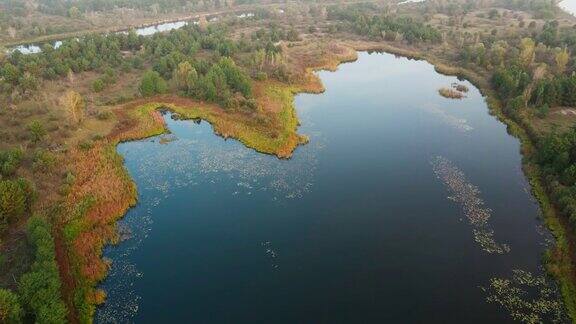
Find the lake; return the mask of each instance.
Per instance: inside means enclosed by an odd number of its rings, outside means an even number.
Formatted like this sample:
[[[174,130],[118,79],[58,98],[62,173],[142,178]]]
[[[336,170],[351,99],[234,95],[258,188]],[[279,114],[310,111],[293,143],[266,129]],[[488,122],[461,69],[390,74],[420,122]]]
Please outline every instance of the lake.
[[[386,54],[360,53],[358,62],[341,65],[337,72],[319,72],[327,91],[321,95],[299,94],[294,102],[302,125],[299,132],[310,136],[310,143],[297,149],[289,161],[257,153],[236,141],[215,136],[209,123],[166,119],[171,134],[122,144],[117,148],[139,189],[139,202],[119,224],[126,241],[105,249],[105,257],[113,261],[109,277],[100,286],[109,294],[106,304],[97,310],[97,323],[121,322],[280,323],[315,323],[450,322],[461,323],[512,322],[511,311],[548,320],[556,315],[525,311],[535,301],[545,302],[561,313],[554,284],[542,275],[541,256],[550,239],[539,218],[539,211],[522,171],[518,140],[507,133],[506,126],[490,115],[483,97],[471,83],[436,73],[430,64]],[[460,83],[471,89],[462,100],[445,99],[438,94],[438,89]],[[525,301],[517,311],[516,296]]]

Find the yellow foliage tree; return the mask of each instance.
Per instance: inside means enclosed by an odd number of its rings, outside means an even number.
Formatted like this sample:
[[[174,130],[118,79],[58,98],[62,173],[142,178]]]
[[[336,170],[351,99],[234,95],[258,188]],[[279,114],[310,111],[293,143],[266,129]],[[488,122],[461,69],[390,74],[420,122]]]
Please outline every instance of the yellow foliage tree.
[[[85,102],[81,95],[77,92],[70,90],[66,94],[62,99],[62,103],[66,110],[72,122],[76,123],[80,123],[84,118]]]
[[[557,52],[555,56],[556,68],[558,74],[561,74],[565,72],[567,64],[568,64],[570,58],[570,54],[566,48],[564,48],[564,49]]]
[[[527,67],[529,66],[533,63],[535,55],[535,42],[530,38],[525,38],[521,40],[520,49],[520,54],[519,59],[523,66]]]
[[[198,25],[202,31],[208,30],[207,29],[208,23],[205,16],[203,16],[205,15],[201,16],[198,22]]]

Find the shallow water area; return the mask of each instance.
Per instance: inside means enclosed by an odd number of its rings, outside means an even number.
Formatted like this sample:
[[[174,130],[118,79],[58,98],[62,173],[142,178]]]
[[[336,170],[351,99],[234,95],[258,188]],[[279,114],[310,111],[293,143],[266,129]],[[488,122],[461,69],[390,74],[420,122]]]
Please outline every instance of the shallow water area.
[[[528,312],[493,296],[507,277],[512,288],[515,276],[543,278],[540,260],[549,238],[538,217],[538,208],[523,174],[518,140],[506,133],[506,127],[490,114],[483,97],[471,83],[436,73],[430,64],[386,54],[359,53],[358,62],[341,65],[337,72],[319,72],[327,91],[321,95],[301,94],[294,100],[302,126],[298,132],[310,136],[309,144],[299,147],[289,161],[255,152],[236,141],[217,137],[207,122],[181,121],[165,116],[171,134],[122,144],[117,148],[139,189],[139,202],[119,224],[128,239],[106,249],[105,256],[113,261],[110,274],[101,287],[109,294],[106,304],[97,311],[96,322],[149,323],[162,321],[216,323],[293,322],[404,322],[512,323],[511,312]],[[441,98],[437,90],[457,82],[471,89],[463,100]],[[527,293],[520,298],[556,298],[554,283],[534,278],[547,294]],[[560,316],[556,313],[530,311],[530,315],[546,320]]]

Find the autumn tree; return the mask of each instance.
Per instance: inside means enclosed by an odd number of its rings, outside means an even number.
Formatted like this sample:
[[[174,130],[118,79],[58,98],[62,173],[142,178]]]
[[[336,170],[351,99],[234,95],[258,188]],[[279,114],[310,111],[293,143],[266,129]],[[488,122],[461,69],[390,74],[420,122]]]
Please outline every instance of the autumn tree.
[[[521,40],[520,47],[520,51],[519,58],[520,62],[524,67],[528,67],[529,66],[533,63],[535,55],[535,41],[530,38],[525,38]]]
[[[203,31],[206,31],[207,29],[208,23],[205,16],[203,14],[199,19],[198,24],[199,28]]]
[[[74,123],[80,123],[84,118],[85,102],[80,94],[72,90],[69,90],[62,99],[62,103],[70,118]]]
[[[561,74],[565,72],[567,64],[568,64],[570,58],[570,54],[566,48],[560,50],[555,54],[556,70],[558,74]]]

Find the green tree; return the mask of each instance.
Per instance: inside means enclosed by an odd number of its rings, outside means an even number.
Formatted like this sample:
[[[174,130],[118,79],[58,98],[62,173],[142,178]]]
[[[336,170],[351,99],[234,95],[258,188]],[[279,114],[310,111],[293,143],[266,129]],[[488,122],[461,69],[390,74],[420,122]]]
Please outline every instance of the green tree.
[[[92,84],[92,90],[93,88],[94,92],[98,92],[96,93],[103,91],[105,86],[104,81],[101,79],[96,79]]]
[[[81,16],[81,12],[80,11],[78,8],[73,6],[68,11],[68,16],[71,18],[76,19],[80,17]]]
[[[4,180],[0,181],[0,228],[4,228],[8,225],[20,219],[29,209],[33,199],[33,190],[30,184],[23,178],[16,180]]]
[[[33,121],[27,125],[28,130],[31,136],[31,140],[35,143],[36,143],[42,140],[46,134],[46,129],[45,131],[44,127],[40,121],[36,120]]]
[[[157,72],[153,71],[147,71],[144,75],[141,81],[139,89],[141,94],[145,97],[148,97],[157,94],[163,93],[167,91],[167,86],[166,82]]]

